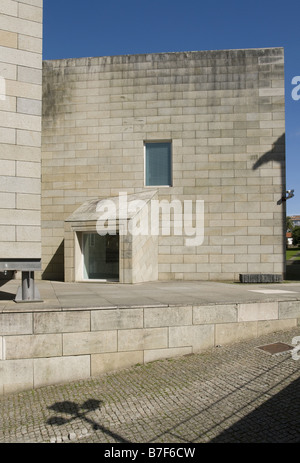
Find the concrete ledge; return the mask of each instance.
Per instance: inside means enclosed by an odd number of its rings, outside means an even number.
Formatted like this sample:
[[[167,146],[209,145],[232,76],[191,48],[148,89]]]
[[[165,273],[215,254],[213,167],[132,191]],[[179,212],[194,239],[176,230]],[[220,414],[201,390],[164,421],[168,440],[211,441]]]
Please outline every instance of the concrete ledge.
[[[27,306],[17,312],[0,313],[0,394],[4,394],[54,384],[87,378],[134,365],[203,351],[218,345],[225,345],[265,334],[296,327],[300,316],[300,301],[296,300],[282,301],[276,301],[223,304],[167,305],[163,306],[117,307],[95,307],[83,309],[65,308],[62,312],[56,309],[38,310]]]

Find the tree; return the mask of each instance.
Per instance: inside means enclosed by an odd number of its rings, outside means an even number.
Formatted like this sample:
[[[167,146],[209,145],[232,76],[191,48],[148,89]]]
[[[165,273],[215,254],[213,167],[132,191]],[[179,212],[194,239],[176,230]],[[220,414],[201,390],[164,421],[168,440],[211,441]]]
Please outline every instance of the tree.
[[[294,245],[296,246],[300,244],[300,226],[295,226],[292,231],[293,246]]]
[[[286,219],[286,230],[287,232],[291,232],[293,230],[294,226],[294,224],[291,218],[292,217],[287,216]]]

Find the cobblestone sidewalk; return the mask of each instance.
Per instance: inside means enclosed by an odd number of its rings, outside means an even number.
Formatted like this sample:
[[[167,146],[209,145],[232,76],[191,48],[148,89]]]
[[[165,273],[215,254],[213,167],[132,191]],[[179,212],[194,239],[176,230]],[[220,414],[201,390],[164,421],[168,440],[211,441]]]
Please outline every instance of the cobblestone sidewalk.
[[[0,401],[0,443],[58,443],[62,442],[75,443],[219,443],[259,443],[300,442],[300,361],[297,361],[296,349],[292,344],[293,337],[300,335],[300,328],[224,347],[220,346],[206,352],[169,360],[158,361],[88,380],[74,382],[65,385],[51,386],[2,397]],[[289,343],[293,350],[275,355],[271,355],[256,347],[275,342]]]

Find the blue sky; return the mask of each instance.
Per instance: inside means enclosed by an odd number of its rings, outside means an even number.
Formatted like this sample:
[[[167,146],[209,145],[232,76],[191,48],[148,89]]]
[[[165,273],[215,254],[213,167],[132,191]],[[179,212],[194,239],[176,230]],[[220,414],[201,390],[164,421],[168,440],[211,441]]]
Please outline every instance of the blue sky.
[[[287,201],[287,215],[300,214],[300,186],[298,189],[300,166],[300,101],[292,98],[293,88],[296,95],[300,94],[292,80],[296,76],[300,76],[300,31],[299,27],[300,9],[300,1],[256,0],[249,2],[230,0],[205,0],[116,0],[112,1],[92,0],[44,0],[44,44],[43,59],[51,59],[165,52],[272,47],[284,47],[285,51],[286,121],[286,141],[287,189],[295,189],[295,197]]]

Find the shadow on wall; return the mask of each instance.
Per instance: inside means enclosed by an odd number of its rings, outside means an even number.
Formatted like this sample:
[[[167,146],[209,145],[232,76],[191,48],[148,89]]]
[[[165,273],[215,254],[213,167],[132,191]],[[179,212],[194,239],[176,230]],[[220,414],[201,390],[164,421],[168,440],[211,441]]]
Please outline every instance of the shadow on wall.
[[[279,163],[281,168],[281,178],[282,192],[281,196],[277,201],[277,205],[281,205],[284,203],[283,199],[286,195],[286,184],[285,151],[285,133],[273,144],[272,150],[264,154],[257,160],[253,166],[253,170],[257,170],[266,164],[273,162]],[[286,232],[286,228],[285,215],[284,218],[284,237]]]
[[[285,183],[285,134],[283,134],[283,135],[279,137],[273,145],[272,149],[266,153],[261,156],[255,163],[253,166],[253,170],[255,170],[261,167],[265,164],[274,161],[281,164],[281,172],[282,180],[284,180],[284,185]]]
[[[45,269],[42,274],[42,280],[64,281],[64,240],[62,240],[62,241]]]
[[[271,166],[264,166],[273,162],[280,164],[281,174],[281,180],[282,190],[277,199],[278,211],[279,212],[282,211],[282,237],[283,235],[282,246],[282,253],[285,257],[286,245],[286,238],[285,240],[286,232],[286,205],[285,200],[282,199],[286,197],[286,174],[285,151],[285,133],[279,137],[273,145],[272,149],[264,154],[255,162],[253,166],[253,170],[256,170],[262,167],[273,167]],[[285,266],[285,273],[286,271],[286,264]],[[286,275],[283,276],[286,278]],[[284,208],[283,212],[282,208]]]

